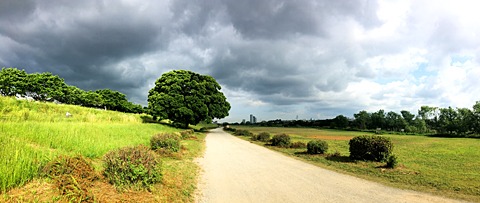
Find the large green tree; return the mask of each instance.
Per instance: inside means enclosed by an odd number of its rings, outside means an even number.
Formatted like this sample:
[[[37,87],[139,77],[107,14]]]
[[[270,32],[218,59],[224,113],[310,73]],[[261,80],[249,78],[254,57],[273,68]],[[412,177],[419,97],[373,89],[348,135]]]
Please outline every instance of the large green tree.
[[[215,118],[223,118],[227,116],[230,109],[230,105],[221,91],[221,87],[212,76],[204,75],[185,70],[174,70],[164,74],[156,81],[155,86],[149,91],[148,102],[150,113],[154,116],[164,119],[169,119],[176,123],[182,124],[183,127],[187,128],[189,124],[197,124],[201,121],[210,121]]]
[[[11,96],[22,95],[22,97],[25,93],[27,73],[23,70],[19,70],[15,68],[2,68],[0,71],[0,95],[7,96]]]

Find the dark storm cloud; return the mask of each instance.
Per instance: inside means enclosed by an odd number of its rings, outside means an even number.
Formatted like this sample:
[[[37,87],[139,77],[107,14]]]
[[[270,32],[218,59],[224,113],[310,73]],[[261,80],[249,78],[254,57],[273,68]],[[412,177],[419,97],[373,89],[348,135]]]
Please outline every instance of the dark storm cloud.
[[[18,5],[14,3],[1,3],[7,6],[13,5],[12,9],[23,11],[15,16],[10,15],[0,19],[1,34],[21,46],[8,47],[11,51],[22,57],[15,60],[6,59],[2,65],[24,68],[28,71],[49,71],[64,77],[68,83],[76,85],[86,89],[109,88],[117,89],[134,87],[140,85],[136,82],[142,80],[142,76],[133,80],[122,80],[122,72],[111,67],[123,59],[134,57],[161,48],[164,44],[159,39],[162,34],[162,26],[155,23],[155,16],[143,17],[141,12],[131,9],[125,5],[108,5],[101,2],[91,2],[75,3],[62,1],[43,3],[37,1]],[[28,47],[29,52],[25,52],[23,47]],[[127,68],[135,69],[139,67],[132,66]]]
[[[357,71],[353,70],[357,64],[356,48],[351,46],[351,36],[350,23],[369,28],[381,25],[375,13],[377,6],[376,1],[291,1],[287,0],[247,1],[179,1],[172,1],[35,1],[0,1],[0,40],[5,46],[0,49],[0,66],[24,68],[28,72],[49,71],[64,77],[67,83],[86,89],[108,88],[121,91],[136,102],[145,103],[147,93],[156,78],[169,69],[189,69],[214,76],[222,85],[231,90],[241,90],[268,104],[285,105],[318,101],[317,92],[335,92],[344,90]]]

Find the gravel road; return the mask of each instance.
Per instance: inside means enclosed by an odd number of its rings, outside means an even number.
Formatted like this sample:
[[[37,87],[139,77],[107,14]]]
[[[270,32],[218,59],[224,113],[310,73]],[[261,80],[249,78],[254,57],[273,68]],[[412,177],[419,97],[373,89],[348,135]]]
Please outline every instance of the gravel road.
[[[198,160],[203,170],[199,184],[199,193],[197,197],[197,202],[213,203],[218,202],[273,202],[277,203],[284,202],[299,202],[303,203],[318,202],[369,202],[450,202],[462,202],[417,192],[393,188],[354,177],[330,171],[292,158],[237,138],[225,132],[220,128],[211,131],[206,138],[206,149],[204,157]]]

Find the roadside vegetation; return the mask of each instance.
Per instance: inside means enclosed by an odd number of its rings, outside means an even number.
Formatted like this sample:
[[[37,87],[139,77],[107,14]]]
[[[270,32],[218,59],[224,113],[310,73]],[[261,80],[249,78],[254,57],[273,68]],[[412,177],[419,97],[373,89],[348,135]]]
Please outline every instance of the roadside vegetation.
[[[391,140],[393,149],[388,157],[380,152],[378,160],[382,159],[384,161],[365,161],[352,159],[350,152],[349,143],[352,138],[368,135],[375,135],[375,133],[326,129],[301,128],[265,127],[234,126],[227,130],[231,132],[239,130],[244,134],[249,134],[253,136],[238,136],[241,138],[252,142],[323,167],[344,173],[379,182],[396,187],[426,192],[449,197],[463,199],[471,201],[480,202],[480,173],[477,173],[480,169],[480,139],[468,138],[445,138],[410,135],[395,135],[385,134],[376,136],[382,139],[374,142],[386,144],[384,148],[390,148],[388,142],[383,139]],[[301,142],[306,143],[319,140],[327,144],[311,144],[312,150],[308,151],[306,147],[297,148],[291,147],[278,147],[272,146],[272,141],[259,141],[260,134],[267,135],[288,135],[291,143]],[[356,143],[362,143],[371,138],[367,136]],[[326,149],[323,154],[321,149]]]
[[[117,202],[126,201],[151,202],[192,202],[199,168],[193,160],[200,155],[204,149],[204,134],[150,122],[152,117],[142,114],[128,114],[69,105],[21,100],[10,97],[0,97],[0,165],[0,201],[15,202],[31,201],[36,202],[66,202],[75,201],[96,202]],[[139,162],[146,163],[150,160],[159,160],[157,168],[153,167],[150,171],[144,171],[143,166],[137,166],[136,170],[139,174],[150,173],[149,179],[139,184],[147,183],[152,186],[142,187],[119,187],[109,183],[119,181],[123,184],[119,178],[109,181],[104,172],[109,166],[114,170],[119,169],[111,165],[105,165],[107,161],[116,165],[121,153],[127,153],[126,149],[137,148],[144,145],[142,153],[152,155],[147,159],[139,159]],[[167,154],[150,149],[152,136],[166,133],[178,135],[179,145],[175,145],[175,150]],[[76,171],[91,171],[92,175],[83,181],[76,177]],[[56,167],[66,165],[70,169],[66,170]],[[45,172],[47,165],[51,169],[49,174]],[[72,168],[71,162],[82,169]],[[54,171],[67,171],[66,175]],[[155,175],[152,170],[158,170],[159,174]],[[70,116],[66,116],[66,112],[70,112]],[[113,154],[117,150],[125,150]],[[108,153],[112,155],[106,157]]]

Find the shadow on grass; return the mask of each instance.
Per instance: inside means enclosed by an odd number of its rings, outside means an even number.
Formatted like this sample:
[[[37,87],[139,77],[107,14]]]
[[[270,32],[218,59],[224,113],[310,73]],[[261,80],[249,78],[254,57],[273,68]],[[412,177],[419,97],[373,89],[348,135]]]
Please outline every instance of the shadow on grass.
[[[357,163],[357,160],[353,160],[348,156],[326,156],[326,159],[330,161],[332,161],[344,163]]]

